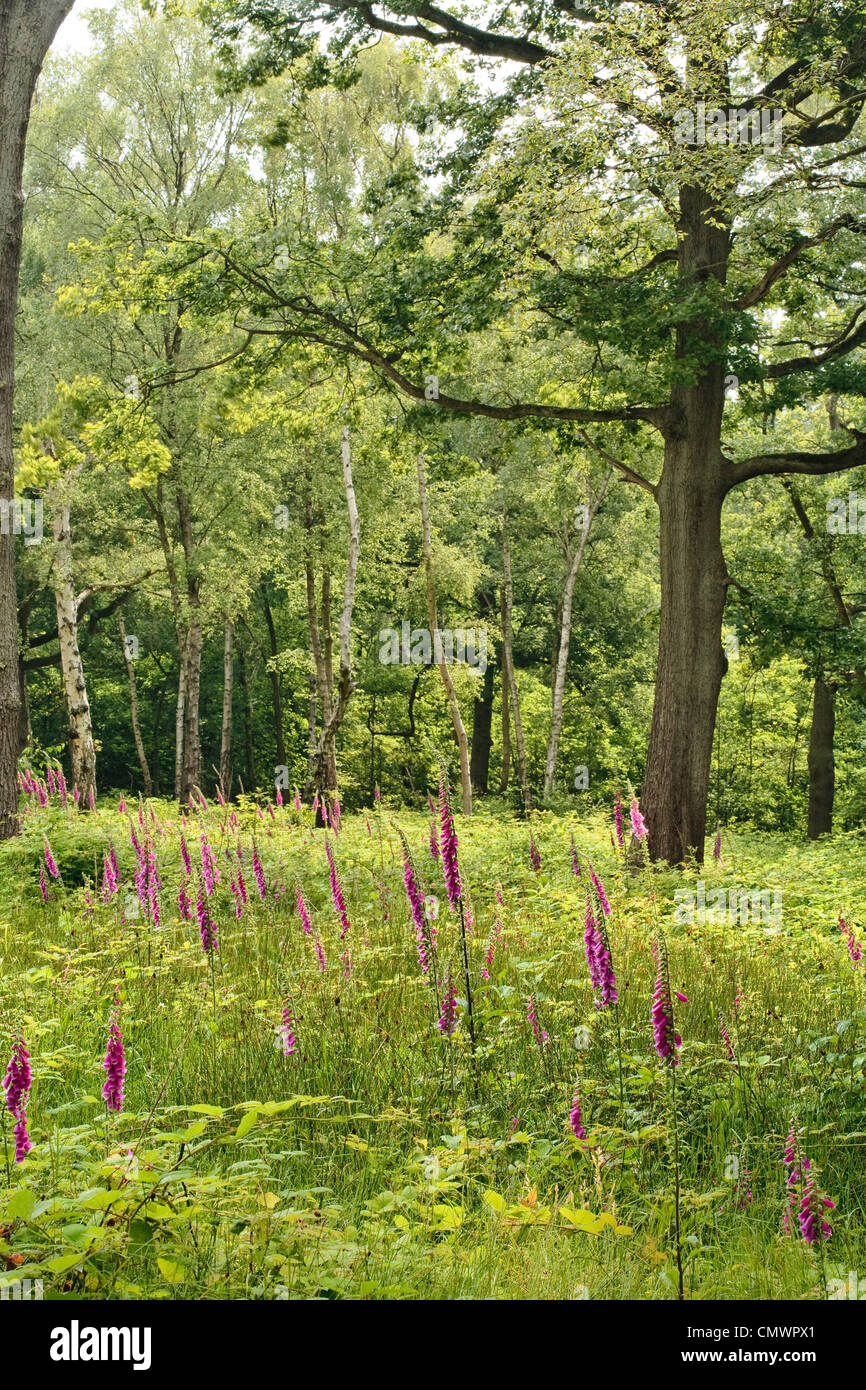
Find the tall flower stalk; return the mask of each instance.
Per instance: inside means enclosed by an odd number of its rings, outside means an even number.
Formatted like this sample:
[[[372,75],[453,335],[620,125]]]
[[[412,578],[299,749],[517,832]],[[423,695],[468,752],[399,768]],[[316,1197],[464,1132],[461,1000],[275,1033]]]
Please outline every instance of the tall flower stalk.
[[[685,1298],[682,1249],[680,1155],[676,1086],[677,1068],[679,1064],[678,1049],[683,1041],[675,1029],[675,1025],[667,948],[663,935],[659,934],[654,941],[652,949],[657,968],[651,1013],[655,1048],[661,1062],[668,1072],[670,1083],[670,1099],[674,1144],[673,1160],[674,1172],[674,1201],[676,1256],[678,1279],[678,1300]]]
[[[341,927],[340,934],[340,940],[344,940],[350,929],[350,925],[344,896],[338,873],[330,839],[326,837],[325,844],[326,854],[328,862],[331,893],[334,906]]]
[[[402,849],[404,869],[404,884],[410,907],[420,968],[423,976],[430,981],[438,1014],[440,1008],[436,964],[436,945],[432,929],[425,912],[424,896],[416,868],[406,836],[400,828],[396,826]]]
[[[6,1093],[5,1103],[15,1122],[13,1129],[16,1163],[22,1163],[32,1147],[27,1130],[26,1109],[32,1082],[32,1075],[30,1065],[30,1055],[23,1037],[20,1033],[13,1041],[11,1055],[2,1085]]]
[[[467,1004],[467,1023],[473,1056],[476,1048],[476,1036],[469,963],[468,948],[461,879],[458,858],[458,842],[448,792],[447,779],[444,770],[440,773],[439,796],[440,826],[440,850],[443,873],[451,909],[459,908],[462,952]]]
[[[119,1025],[119,1001],[116,1000],[110,1019],[108,1041],[103,1065],[106,1072],[106,1080],[102,1089],[102,1094],[109,1112],[113,1111],[118,1113],[123,1109],[124,1095],[124,1082],[126,1066],[122,1035]]]

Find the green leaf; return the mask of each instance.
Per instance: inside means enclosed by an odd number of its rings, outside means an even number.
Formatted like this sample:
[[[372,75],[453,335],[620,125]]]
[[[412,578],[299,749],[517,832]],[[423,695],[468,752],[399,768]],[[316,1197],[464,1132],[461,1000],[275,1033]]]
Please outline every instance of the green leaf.
[[[6,1217],[10,1220],[18,1219],[29,1220],[36,1204],[36,1195],[27,1188],[20,1188],[12,1193],[6,1205]]]
[[[157,1260],[158,1267],[163,1276],[168,1283],[174,1285],[181,1283],[186,1277],[187,1272],[185,1266],[179,1262],[160,1257]]]
[[[248,1134],[258,1121],[259,1117],[259,1111],[255,1109],[250,1109],[242,1118],[235,1132],[235,1139],[240,1140]]]

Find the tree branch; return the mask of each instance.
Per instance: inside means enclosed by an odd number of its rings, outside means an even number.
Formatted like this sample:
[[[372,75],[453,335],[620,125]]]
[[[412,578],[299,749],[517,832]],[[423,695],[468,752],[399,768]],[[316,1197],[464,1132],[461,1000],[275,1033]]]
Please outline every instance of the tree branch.
[[[849,427],[857,442],[851,448],[821,454],[804,451],[793,451],[758,455],[738,463],[730,461],[730,472],[727,479],[728,489],[732,488],[754,477],[787,474],[822,475],[845,471],[866,464],[866,434]]]

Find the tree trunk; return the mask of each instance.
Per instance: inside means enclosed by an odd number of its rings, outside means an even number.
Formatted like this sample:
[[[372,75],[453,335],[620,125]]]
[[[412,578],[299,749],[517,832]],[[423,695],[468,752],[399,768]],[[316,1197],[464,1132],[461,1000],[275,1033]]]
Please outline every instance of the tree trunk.
[[[140,725],[136,678],[133,659],[127,643],[127,635],[122,615],[118,615],[118,624],[130,690],[130,713],[135,744],[143,780],[145,797],[153,796],[153,785],[149,766],[145,751]]]
[[[506,792],[509,784],[511,765],[511,739],[509,705],[510,694],[506,670],[504,647],[500,653],[500,688],[501,710],[502,752],[502,763],[500,777],[499,791],[500,795]]]
[[[472,814],[472,788],[468,741],[461,715],[455,687],[443,649],[439,668],[447,697],[459,753],[463,813],[468,816]],[[430,521],[427,502],[423,455],[419,453],[417,463],[419,498],[422,522],[422,540],[426,580],[427,603],[431,642],[435,643],[435,637],[438,630],[437,602],[432,565]]]
[[[53,525],[54,547],[54,584],[60,657],[68,726],[72,779],[81,794],[81,807],[89,807],[96,797],[96,757],[85,675],[78,643],[78,606],[74,589],[70,510],[60,497],[56,496]]]
[[[492,739],[492,725],[495,671],[492,663],[488,663],[484,674],[481,698],[476,697],[473,704],[473,718],[470,769],[471,779],[474,795],[487,795],[489,780],[489,767]]]
[[[194,788],[200,788],[201,776],[200,703],[201,664],[203,645],[203,634],[200,615],[201,610],[200,581],[192,522],[192,512],[186,490],[178,484],[175,491],[186,572],[186,597],[188,609],[188,622],[183,650],[183,710],[182,717],[183,735],[179,800],[187,802]]]
[[[23,213],[22,173],[32,97],[41,65],[60,24],[72,8],[73,0],[0,0],[0,509],[8,516],[14,494],[13,411],[15,364],[15,335]],[[15,538],[12,525],[0,526],[0,841],[15,835],[19,829],[17,772],[21,711],[21,696],[18,649]]]
[[[195,788],[200,788],[201,778],[200,707],[201,664],[203,647],[203,634],[197,616],[191,623],[187,634],[185,653],[183,734],[183,752],[180,800],[185,803]]]
[[[175,799],[180,800],[182,793],[184,737],[186,660],[186,635],[184,635],[179,645],[179,658],[178,689],[175,716],[175,752],[174,793]]]
[[[278,644],[275,625],[264,582],[261,587],[264,614],[268,633],[271,664],[269,673],[271,683],[277,766],[287,766],[283,722],[282,697],[279,672],[275,668],[273,664],[278,654]]]
[[[682,378],[671,390],[662,475],[654,491],[660,519],[661,612],[654,709],[641,802],[648,824],[652,858],[680,865],[690,856],[703,863],[708,788],[716,714],[722,677],[726,666],[720,637],[728,577],[721,544],[721,511],[728,484],[720,442],[724,396],[725,350],[715,326],[702,317],[678,325],[675,356],[684,363]],[[680,282],[724,281],[729,249],[729,235],[706,193],[687,186],[680,193],[680,239],[678,251]],[[710,350],[714,359],[700,371],[693,363],[706,361]]]
[[[513,598],[511,562],[507,528],[507,520],[503,518],[502,528],[503,582],[500,595],[503,651],[503,700],[507,688],[513,720],[514,736],[524,813],[528,815],[532,808],[532,798],[528,780],[527,761],[518,688],[514,672],[512,644],[512,620]]]
[[[307,751],[307,784],[305,793],[311,800],[314,794],[316,751],[318,745],[317,726],[317,715],[318,703],[317,680],[315,672],[311,668],[308,678],[308,716],[307,720],[308,728]]]
[[[234,627],[232,621],[227,619],[225,624],[224,643],[224,678],[220,762],[220,781],[224,797],[228,799],[231,795],[233,779],[232,746],[233,676],[233,661]]]
[[[602,483],[598,496],[594,500],[587,488],[587,524],[582,528],[579,542],[570,563],[563,592],[559,646],[555,664],[553,682],[551,727],[547,746],[543,795],[546,800],[554,791],[557,756],[562,724],[564,692],[570,644],[573,597],[577,575],[583,560],[591,527],[613,475],[613,470],[609,470]]]
[[[250,794],[255,791],[257,784],[254,750],[253,723],[251,699],[250,694],[245,646],[241,644],[238,651],[239,661],[239,682],[242,693],[243,702],[245,740],[245,765],[247,781],[247,790]]]
[[[333,800],[337,793],[336,754],[336,735],[343,721],[354,687],[351,665],[351,629],[360,545],[361,528],[354,487],[348,426],[342,431],[341,450],[343,478],[349,524],[349,542],[343,600],[338,629],[339,653],[339,675],[335,690],[333,681],[332,650],[330,632],[330,577],[326,567],[323,583],[323,616],[326,621],[326,646],[322,660],[324,679],[330,711],[328,718],[323,720],[316,756],[314,781],[320,799]]]
[[[834,746],[835,714],[833,689],[820,677],[815,678],[813,696],[813,709],[808,754],[809,784],[808,837],[813,840],[832,832],[835,781]]]

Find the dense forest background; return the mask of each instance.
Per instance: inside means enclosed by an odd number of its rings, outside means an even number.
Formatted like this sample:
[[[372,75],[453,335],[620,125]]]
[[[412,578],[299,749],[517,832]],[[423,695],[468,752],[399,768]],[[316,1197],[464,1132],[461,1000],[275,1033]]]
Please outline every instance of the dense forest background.
[[[435,663],[382,662],[383,629],[428,628],[430,581],[441,628],[485,633],[487,670],[456,661],[449,669],[467,735],[476,805],[607,803],[629,780],[639,786],[647,754],[658,631],[658,518],[651,498],[608,462],[607,452],[645,476],[658,476],[661,446],[626,422],[590,432],[564,421],[471,419],[435,408],[440,376],[493,372],[505,395],[557,398],[550,358],[582,385],[635,381],[654,370],[636,295],[629,334],[611,341],[603,282],[594,288],[596,347],[560,329],[560,304],[544,314],[511,305],[461,323],[464,304],[429,292],[431,224],[423,212],[450,157],[451,196],[472,177],[472,105],[460,62],[383,38],[361,54],[353,82],[322,87],[308,80],[312,60],[251,86],[232,83],[204,25],[189,13],[149,14],[128,2],[93,16],[89,51],[50,59],[41,79],[29,135],[16,398],[20,497],[43,503],[44,543],[18,543],[19,620],[28,722],[27,762],[68,761],[68,707],[58,642],[58,594],[71,585],[95,749],[97,786],[171,795],[195,786],[311,792],[323,724],[340,688],[340,624],[353,537],[342,460],[349,446],[360,533],[350,630],[350,690],[335,735],[339,796],[347,808],[371,803],[375,793],[421,806],[442,751],[458,766],[448,694]],[[829,478],[755,478],[729,496],[722,535],[731,580],[723,628],[726,660],[710,783],[709,821],[805,830],[812,783],[835,761],[835,820],[846,827],[866,818],[866,683],[864,663],[866,476],[861,468]],[[395,282],[429,296],[430,361],[418,361],[430,401],[410,401],[366,362],[328,355],[327,344],[274,334],[267,287],[302,259],[316,290],[349,297],[356,282],[384,317],[402,315]],[[862,371],[852,361],[808,397],[768,398],[763,383],[729,383],[723,424],[726,447],[836,448],[863,418]],[[531,177],[532,140],[505,169],[483,169],[467,196],[480,205],[497,177],[509,200],[496,234],[518,247],[552,195]],[[565,629],[569,634],[554,782],[547,774],[556,672]],[[791,342],[806,338],[814,288],[808,266],[788,308]],[[640,259],[644,232],[637,200],[620,202],[624,239]],[[573,231],[604,255],[605,221],[585,208]],[[448,112],[460,111],[463,167],[455,175]],[[431,536],[426,566],[417,456],[422,456]],[[314,252],[324,243],[341,258],[342,290]],[[220,248],[222,276],[188,254],[190,246]],[[365,237],[388,251],[371,263]],[[435,343],[448,334],[449,362]],[[510,657],[517,699],[508,698]]]

